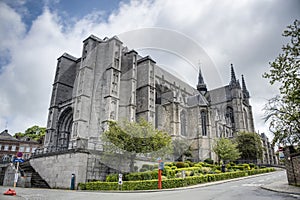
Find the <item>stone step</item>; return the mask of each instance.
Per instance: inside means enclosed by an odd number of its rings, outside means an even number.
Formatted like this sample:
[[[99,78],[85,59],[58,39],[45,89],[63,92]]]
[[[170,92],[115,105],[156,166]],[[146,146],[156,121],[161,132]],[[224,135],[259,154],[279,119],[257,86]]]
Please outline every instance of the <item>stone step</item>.
[[[26,175],[26,173],[31,174],[31,187],[40,188],[50,188],[50,187],[46,181],[38,174],[30,164],[29,160],[22,163],[20,163],[20,168]]]

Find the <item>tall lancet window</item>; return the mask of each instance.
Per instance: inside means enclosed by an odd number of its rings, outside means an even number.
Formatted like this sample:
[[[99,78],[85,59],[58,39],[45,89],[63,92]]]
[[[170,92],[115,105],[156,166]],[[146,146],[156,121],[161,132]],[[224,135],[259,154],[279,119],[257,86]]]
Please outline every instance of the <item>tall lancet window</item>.
[[[201,120],[202,134],[203,136],[207,136],[207,115],[206,111],[204,111],[202,110],[200,114],[201,116]]]
[[[182,110],[184,111],[181,111],[180,115],[181,127],[181,135],[183,136],[187,136],[187,122],[186,115],[186,111]]]
[[[230,107],[228,106],[226,110],[226,118],[228,118],[231,123],[234,123],[234,115],[232,107]]]
[[[249,131],[248,122],[248,118],[246,109],[243,109],[244,113],[244,120],[245,128],[248,132]]]

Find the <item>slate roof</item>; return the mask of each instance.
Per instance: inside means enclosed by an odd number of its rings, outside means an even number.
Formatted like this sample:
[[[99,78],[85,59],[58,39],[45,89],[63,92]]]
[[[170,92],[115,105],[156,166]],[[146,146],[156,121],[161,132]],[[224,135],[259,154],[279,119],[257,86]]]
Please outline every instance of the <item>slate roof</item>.
[[[187,97],[187,105],[190,106],[208,106],[209,103],[205,97],[200,93],[198,94],[193,96]]]
[[[8,141],[6,140],[13,141],[19,141],[17,139],[12,136],[8,133],[8,130],[4,130],[4,131],[0,133],[0,140],[5,140]]]

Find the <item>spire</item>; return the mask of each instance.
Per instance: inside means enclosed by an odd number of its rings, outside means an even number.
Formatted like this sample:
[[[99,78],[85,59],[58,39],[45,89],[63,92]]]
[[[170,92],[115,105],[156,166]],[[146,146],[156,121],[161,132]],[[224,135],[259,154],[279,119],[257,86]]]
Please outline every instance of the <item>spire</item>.
[[[233,66],[233,64],[231,64],[231,81],[232,83],[236,83],[236,78]]]
[[[242,74],[242,88],[243,94],[245,98],[249,98],[250,97],[249,92],[246,87],[245,80],[244,81],[244,77]]]
[[[199,65],[199,72],[198,79],[197,90],[202,93],[203,93],[207,92],[207,88],[205,82],[204,84],[204,80],[201,72],[201,68]]]
[[[238,79],[237,81],[235,74],[233,64],[231,64],[231,80],[229,85],[233,87],[233,86],[240,87],[240,84]]]

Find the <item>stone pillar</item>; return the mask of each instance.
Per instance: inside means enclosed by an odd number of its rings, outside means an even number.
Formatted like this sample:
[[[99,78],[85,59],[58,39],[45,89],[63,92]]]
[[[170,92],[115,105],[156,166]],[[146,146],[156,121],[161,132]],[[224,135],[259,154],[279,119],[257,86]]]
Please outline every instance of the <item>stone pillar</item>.
[[[300,168],[299,170],[300,162],[300,154],[296,152],[293,146],[289,146],[284,149],[285,161],[287,175],[288,183],[291,185],[300,185]]]

